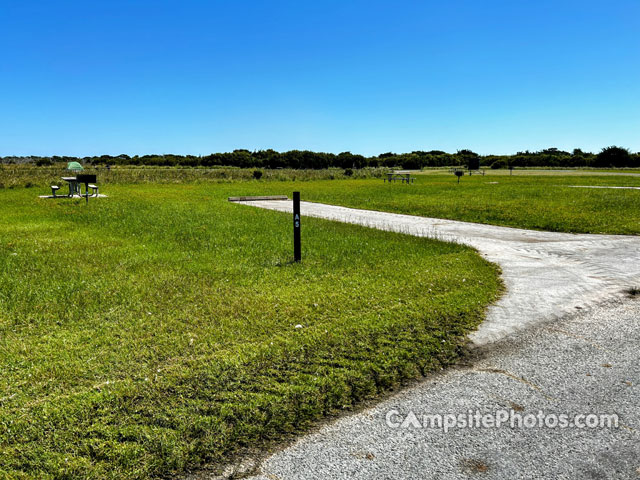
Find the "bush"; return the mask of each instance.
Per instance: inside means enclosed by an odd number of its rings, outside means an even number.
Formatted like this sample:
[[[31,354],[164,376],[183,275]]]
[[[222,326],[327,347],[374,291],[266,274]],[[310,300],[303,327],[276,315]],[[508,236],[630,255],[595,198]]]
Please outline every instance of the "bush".
[[[401,163],[402,169],[409,170],[420,170],[422,167],[422,163],[420,158],[418,155],[411,153],[413,154],[405,154],[397,156],[396,159]]]
[[[508,168],[508,163],[506,160],[502,159],[498,160],[497,160],[491,164],[490,168],[493,169],[499,169]]]
[[[597,167],[603,168],[612,167],[623,167],[630,166],[632,163],[631,155],[627,149],[615,146],[612,146],[605,148],[596,156],[595,165]]]
[[[344,170],[344,175],[348,177],[351,177],[353,174],[354,173],[352,169],[350,168],[348,168]]]
[[[263,172],[260,170],[254,170],[253,173],[253,178],[257,180],[261,179],[263,175]]]

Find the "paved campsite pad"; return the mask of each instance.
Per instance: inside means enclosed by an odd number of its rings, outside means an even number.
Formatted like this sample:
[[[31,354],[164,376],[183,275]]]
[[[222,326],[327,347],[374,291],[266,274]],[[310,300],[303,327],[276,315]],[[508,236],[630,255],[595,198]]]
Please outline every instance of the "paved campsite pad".
[[[573,188],[583,188],[604,189],[613,189],[634,190],[640,190],[640,187],[628,186],[599,186],[577,185],[571,185],[568,187]]]
[[[505,296],[488,311],[487,319],[470,338],[477,345],[484,345],[472,367],[448,370],[398,394],[373,409],[341,419],[265,460],[256,479],[363,478],[465,478],[481,474],[483,478],[554,477],[637,478],[640,465],[640,443],[637,390],[640,379],[636,352],[639,341],[640,302],[622,303],[614,308],[604,305],[607,299],[626,296],[627,291],[640,285],[640,238],[610,235],[581,235],[533,231],[362,210],[303,202],[302,214],[404,233],[465,243],[478,249],[484,257],[501,265],[507,289]],[[588,414],[619,414],[619,429],[460,429],[446,434],[436,429],[390,429],[384,417],[391,408],[405,414],[456,414],[478,409],[487,414],[506,408],[525,413]],[[291,201],[274,202],[251,202],[253,206],[291,212]],[[491,344],[510,335],[506,341]],[[552,321],[564,316],[562,323]]]

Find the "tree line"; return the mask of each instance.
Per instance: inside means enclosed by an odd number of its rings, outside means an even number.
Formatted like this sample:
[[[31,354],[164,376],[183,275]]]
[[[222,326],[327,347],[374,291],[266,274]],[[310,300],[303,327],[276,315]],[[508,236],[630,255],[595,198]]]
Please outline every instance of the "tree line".
[[[369,157],[348,152],[338,154],[297,150],[278,152],[272,149],[252,151],[239,149],[229,152],[198,156],[190,155],[164,154],[137,155],[131,156],[124,154],[116,156],[107,155],[83,157],[59,156],[0,157],[0,164],[32,163],[39,166],[48,166],[58,163],[76,161],[86,165],[108,165],[112,166],[127,165],[154,166],[213,167],[222,166],[228,167],[273,169],[282,168],[305,169],[322,169],[329,168],[356,169],[366,167],[380,167],[412,169],[455,166],[475,169],[483,167],[498,168],[529,167],[588,167],[605,168],[640,167],[640,152],[632,153],[626,148],[612,146],[604,148],[597,154],[576,149],[571,152],[550,148],[533,152],[519,152],[513,155],[480,155],[468,149],[458,150],[455,154],[437,150],[425,151],[416,151],[400,154],[389,152]]]

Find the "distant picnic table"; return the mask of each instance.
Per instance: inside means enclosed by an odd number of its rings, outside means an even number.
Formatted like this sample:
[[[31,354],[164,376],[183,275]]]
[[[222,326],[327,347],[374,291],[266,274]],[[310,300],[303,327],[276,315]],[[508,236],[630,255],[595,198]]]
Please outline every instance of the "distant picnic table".
[[[384,178],[385,184],[388,180],[390,183],[394,181],[400,181],[408,184],[413,183],[415,178],[411,176],[411,171],[394,171],[386,174],[388,178]]]
[[[81,186],[83,182],[86,186],[85,196],[89,197],[89,188],[93,191],[92,195],[98,197],[98,186],[93,184],[96,180],[96,174],[80,174],[75,177],[61,177],[62,180],[68,183],[69,187],[69,197],[72,197],[76,195],[82,196]],[[51,186],[53,197],[56,197],[56,191],[60,188],[56,185]]]
[[[64,181],[68,182],[69,186],[69,197],[71,197],[77,194],[79,195],[81,194],[80,189],[80,185],[77,181],[76,177],[61,177],[63,181]]]

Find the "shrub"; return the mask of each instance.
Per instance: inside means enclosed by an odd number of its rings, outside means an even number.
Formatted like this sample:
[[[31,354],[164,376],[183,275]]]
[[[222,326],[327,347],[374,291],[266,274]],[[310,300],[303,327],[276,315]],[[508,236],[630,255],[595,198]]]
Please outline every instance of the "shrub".
[[[420,157],[417,155],[412,153],[410,154],[405,154],[397,156],[396,159],[401,163],[402,169],[411,170],[418,170],[422,168],[422,163]]]
[[[490,168],[493,169],[499,169],[508,168],[508,163],[506,160],[502,159],[498,160],[497,160],[491,164]]]
[[[354,173],[352,169],[350,168],[348,168],[344,170],[344,175],[348,177],[351,177],[353,174]]]
[[[253,173],[253,178],[257,180],[261,179],[263,175],[263,172],[260,170],[254,170]]]
[[[631,155],[627,149],[615,146],[612,146],[605,148],[596,156],[595,166],[603,168],[612,167],[623,167],[631,165]]]

